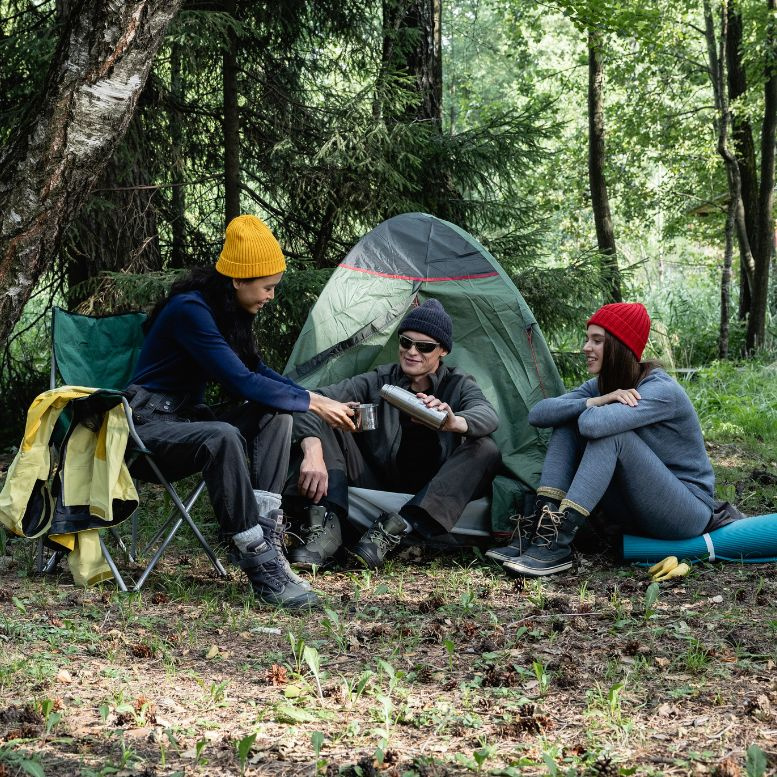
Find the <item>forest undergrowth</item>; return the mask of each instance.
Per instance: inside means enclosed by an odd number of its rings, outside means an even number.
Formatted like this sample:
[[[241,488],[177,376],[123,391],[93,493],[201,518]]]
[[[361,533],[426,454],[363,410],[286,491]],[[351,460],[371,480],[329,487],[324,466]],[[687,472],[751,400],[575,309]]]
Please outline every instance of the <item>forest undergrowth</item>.
[[[410,549],[379,572],[338,569],[314,576],[324,607],[315,613],[292,614],[253,604],[236,569],[229,580],[214,579],[205,558],[181,535],[140,594],[118,594],[113,586],[75,589],[64,564],[58,575],[31,575],[32,543],[15,540],[4,550],[0,600],[0,775],[428,775],[579,775],[658,774],[763,775],[777,773],[777,582],[772,564],[696,563],[687,577],[653,586],[644,567],[623,564],[613,551],[581,554],[574,572],[540,582],[510,578],[476,551],[434,556]],[[697,373],[686,386],[700,411],[722,498],[730,498],[751,514],[774,512],[777,499],[777,437],[770,367],[751,365],[743,369],[723,367]],[[145,491],[143,533],[166,508],[159,493]],[[208,520],[206,505],[200,504],[200,520]]]

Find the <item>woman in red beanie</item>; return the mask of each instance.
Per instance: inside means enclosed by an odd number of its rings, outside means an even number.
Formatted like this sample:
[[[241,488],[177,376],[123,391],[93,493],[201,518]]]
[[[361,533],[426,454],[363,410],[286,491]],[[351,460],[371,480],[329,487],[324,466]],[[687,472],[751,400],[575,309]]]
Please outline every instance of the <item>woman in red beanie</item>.
[[[529,422],[536,427],[553,427],[553,431],[538,488],[535,514],[521,519],[511,546],[489,550],[487,555],[503,563],[508,570],[527,576],[544,576],[567,570],[573,565],[572,541],[577,531],[598,504],[630,532],[672,540],[703,535],[711,519],[714,507],[714,474],[706,452],[698,416],[681,386],[655,363],[640,361],[650,331],[650,318],[641,303],[616,303],[603,306],[589,319],[583,349],[591,379],[565,395],[540,401],[529,413]]]

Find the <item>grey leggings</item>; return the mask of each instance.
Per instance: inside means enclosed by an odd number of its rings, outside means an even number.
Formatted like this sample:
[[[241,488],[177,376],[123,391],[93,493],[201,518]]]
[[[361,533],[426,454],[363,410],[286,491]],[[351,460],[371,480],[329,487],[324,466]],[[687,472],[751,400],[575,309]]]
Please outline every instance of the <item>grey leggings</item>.
[[[540,489],[551,489],[565,494],[566,498],[589,513],[600,504],[609,518],[618,522],[625,531],[666,539],[680,539],[698,536],[703,533],[712,515],[712,509],[692,493],[685,484],[672,473],[649,446],[633,431],[597,439],[585,439],[578,431],[577,422],[554,428],[540,479]]]

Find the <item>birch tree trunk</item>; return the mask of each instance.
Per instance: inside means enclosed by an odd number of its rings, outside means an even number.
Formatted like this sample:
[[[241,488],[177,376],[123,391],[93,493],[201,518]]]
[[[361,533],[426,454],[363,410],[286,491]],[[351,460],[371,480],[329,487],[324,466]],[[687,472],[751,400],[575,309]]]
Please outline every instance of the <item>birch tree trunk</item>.
[[[115,0],[83,0],[70,4],[68,18],[52,62],[37,111],[26,118],[0,159],[0,344],[5,342],[40,276],[47,271],[64,230],[77,213],[126,130],[168,24],[178,11],[181,0],[137,0],[128,3]]]

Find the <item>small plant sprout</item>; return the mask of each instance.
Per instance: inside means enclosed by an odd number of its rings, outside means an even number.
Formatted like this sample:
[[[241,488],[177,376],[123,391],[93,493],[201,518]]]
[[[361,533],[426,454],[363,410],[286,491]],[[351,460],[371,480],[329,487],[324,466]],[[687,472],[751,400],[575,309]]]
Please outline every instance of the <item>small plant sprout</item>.
[[[229,684],[229,680],[222,680],[224,681],[211,683],[208,689],[209,696],[212,703],[217,706],[225,706],[226,690]]]
[[[652,582],[648,587],[645,594],[645,618],[648,619],[652,618],[656,611],[655,607],[660,593],[660,585],[656,582]]]
[[[239,763],[240,775],[244,775],[249,755],[257,736],[256,732],[245,736],[236,742],[236,749]]]
[[[616,723],[620,723],[622,719],[621,703],[620,694],[624,687],[624,683],[616,683],[609,688],[607,696],[608,712],[611,719]]]
[[[453,660],[455,652],[456,646],[454,641],[450,637],[446,637],[443,643],[448,656],[448,662],[449,670],[452,671],[453,669]]]
[[[323,703],[323,693],[321,685],[321,679],[320,656],[318,650],[311,646],[306,645],[303,649],[303,660],[307,665],[314,679],[319,700]]]
[[[45,722],[45,735],[48,736],[56,725],[62,720],[62,714],[56,711],[56,702],[50,699],[44,699],[39,702],[40,712]]]
[[[746,769],[747,777],[763,777],[766,773],[768,763],[766,753],[757,745],[754,743],[747,748],[746,755]]]
[[[326,766],[326,759],[322,759],[320,754],[325,738],[324,734],[320,731],[316,731],[311,734],[311,744],[313,748],[315,759],[315,766],[316,774],[320,773]]]
[[[195,744],[195,764],[198,766],[206,765],[208,763],[207,759],[203,756],[203,752],[209,743],[208,739],[204,738],[200,738]]]
[[[329,637],[335,642],[340,653],[346,653],[348,649],[348,640],[347,629],[340,619],[338,613],[326,607],[324,610],[325,617],[321,620],[322,627]]]
[[[305,646],[304,639],[296,637],[293,632],[288,632],[288,637],[290,644],[294,663],[293,670],[298,675],[302,675],[303,657]]]
[[[544,610],[547,604],[547,595],[545,589],[543,580],[539,579],[532,579],[529,583],[526,589],[526,593],[527,597],[534,607],[539,610]]]
[[[540,661],[534,660],[532,666],[533,671],[538,684],[538,695],[543,696],[547,693],[550,682],[550,678],[544,666]]]

